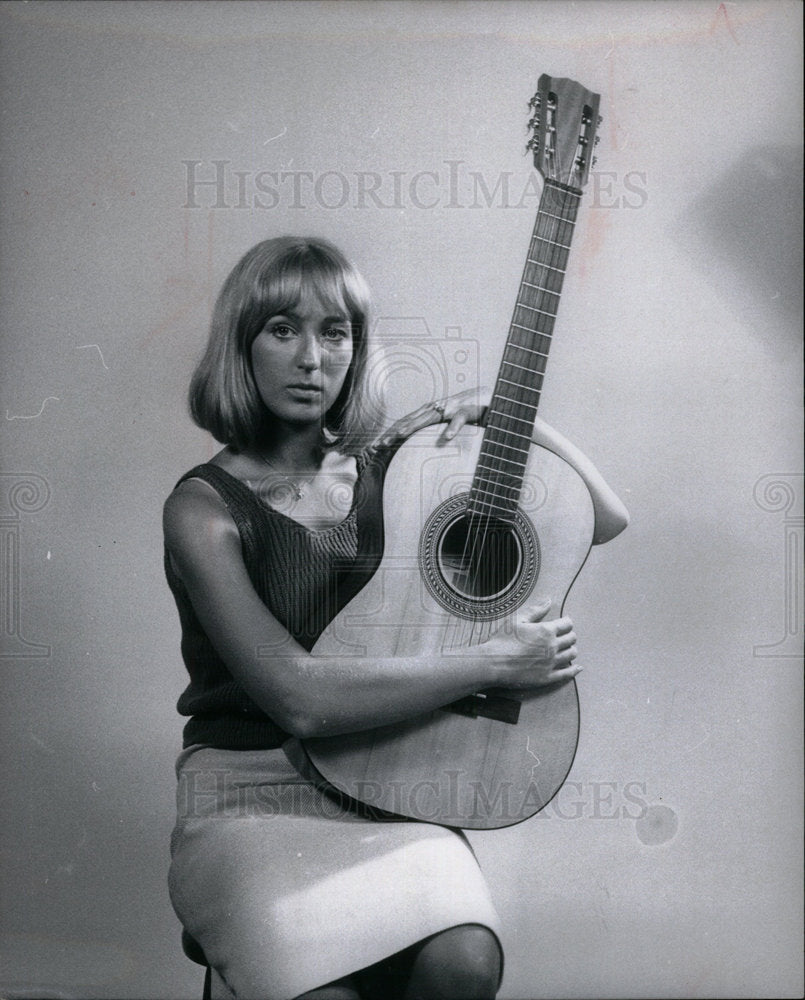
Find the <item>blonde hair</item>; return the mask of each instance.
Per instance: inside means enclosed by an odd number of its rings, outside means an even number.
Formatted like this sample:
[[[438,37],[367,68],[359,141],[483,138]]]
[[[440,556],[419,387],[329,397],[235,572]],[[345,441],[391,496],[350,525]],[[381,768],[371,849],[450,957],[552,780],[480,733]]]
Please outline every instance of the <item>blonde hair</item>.
[[[340,395],[325,416],[323,446],[354,455],[363,449],[376,436],[382,417],[382,405],[371,393],[369,379],[370,292],[360,274],[335,246],[319,238],[286,236],[263,241],[247,252],[228,275],[214,307],[207,347],[192,376],[189,393],[190,412],[194,421],[218,440],[240,450],[254,443],[266,429],[267,412],[254,381],[251,360],[251,345],[270,317],[295,308],[305,288],[312,289],[323,302],[347,311],[352,327],[353,355]]]

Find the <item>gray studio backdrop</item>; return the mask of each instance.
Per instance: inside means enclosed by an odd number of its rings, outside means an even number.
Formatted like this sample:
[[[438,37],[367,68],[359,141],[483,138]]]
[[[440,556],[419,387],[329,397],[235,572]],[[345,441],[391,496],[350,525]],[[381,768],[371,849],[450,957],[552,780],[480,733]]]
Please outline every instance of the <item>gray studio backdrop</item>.
[[[392,412],[494,376],[538,199],[539,183],[524,149],[528,102],[541,72],[575,78],[602,94],[602,142],[582,207],[541,413],[594,459],[632,511],[629,532],[593,553],[567,604],[580,634],[582,733],[569,784],[542,815],[514,828],[471,836],[505,923],[505,998],[592,996],[792,996],[801,993],[800,923],[802,474],[799,453],[800,349],[800,6],[790,3],[208,4],[3,4],[2,33],[2,551],[2,996],[198,997],[201,973],[183,957],[165,886],[180,722],[173,705],[184,684],[177,617],[161,572],[160,505],[178,476],[216,447],[188,420],[183,399],[218,286],[238,256],[260,238],[289,231],[331,237],[354,258],[373,287]]]

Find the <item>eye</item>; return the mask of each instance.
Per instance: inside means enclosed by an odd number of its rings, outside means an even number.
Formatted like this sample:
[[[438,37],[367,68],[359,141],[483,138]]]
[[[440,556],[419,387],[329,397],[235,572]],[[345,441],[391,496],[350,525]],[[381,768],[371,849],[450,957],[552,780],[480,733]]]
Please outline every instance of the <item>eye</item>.
[[[345,341],[351,337],[351,329],[347,326],[333,326],[327,328],[324,332],[325,339],[335,342]]]
[[[267,325],[266,330],[279,339],[287,339],[293,336],[294,332],[293,328],[288,324],[284,322],[272,322]]]

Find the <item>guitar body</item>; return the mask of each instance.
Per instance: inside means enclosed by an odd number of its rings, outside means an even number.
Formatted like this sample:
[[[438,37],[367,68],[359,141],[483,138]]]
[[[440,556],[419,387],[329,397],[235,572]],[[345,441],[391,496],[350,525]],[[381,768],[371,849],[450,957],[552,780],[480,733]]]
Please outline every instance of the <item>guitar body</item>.
[[[382,495],[384,538],[382,561],[370,581],[336,617],[315,644],[314,655],[354,656],[357,671],[365,657],[433,656],[435,671],[442,657],[460,654],[502,629],[509,629],[531,604],[546,598],[553,600],[548,618],[560,617],[565,598],[589,551],[593,532],[593,504],[583,480],[570,465],[547,450],[532,445],[526,461],[516,520],[499,538],[492,538],[479,560],[489,562],[484,582],[475,584],[461,564],[467,495],[479,457],[483,429],[467,425],[450,444],[435,445],[441,428],[428,428],[413,435],[398,449],[387,469]],[[572,765],[578,738],[579,713],[575,681],[529,691],[487,691],[405,722],[349,735],[305,740],[306,752],[321,775],[340,791],[373,807],[419,820],[464,828],[487,829],[512,825],[536,813],[557,793]]]

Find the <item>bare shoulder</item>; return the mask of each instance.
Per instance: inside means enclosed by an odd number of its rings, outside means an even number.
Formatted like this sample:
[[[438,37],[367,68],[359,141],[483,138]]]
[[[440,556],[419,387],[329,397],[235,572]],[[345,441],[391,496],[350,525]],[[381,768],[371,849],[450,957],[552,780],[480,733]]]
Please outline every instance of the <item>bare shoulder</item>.
[[[181,575],[185,575],[182,570],[191,564],[210,559],[213,555],[219,557],[227,551],[240,551],[240,542],[236,525],[223,500],[210,484],[200,479],[188,479],[179,484],[168,497],[163,508],[163,529],[166,546],[176,569]]]

